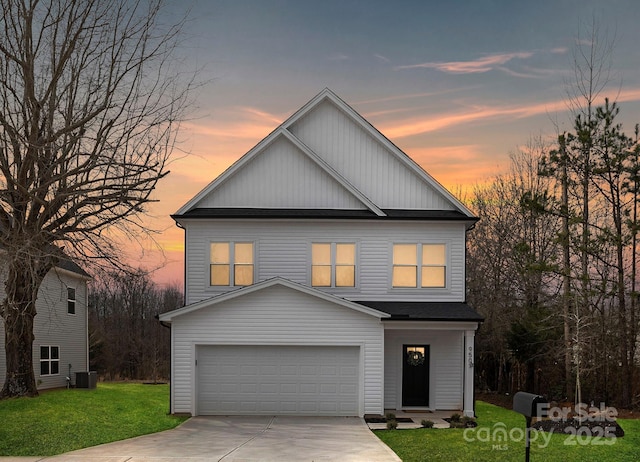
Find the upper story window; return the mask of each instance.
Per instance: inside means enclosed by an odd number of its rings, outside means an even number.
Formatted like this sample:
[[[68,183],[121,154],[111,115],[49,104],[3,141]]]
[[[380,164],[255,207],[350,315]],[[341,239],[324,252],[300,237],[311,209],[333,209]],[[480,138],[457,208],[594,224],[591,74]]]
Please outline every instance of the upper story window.
[[[76,292],[75,288],[69,288],[71,287],[67,288],[67,310],[68,314],[75,314],[76,312]]]
[[[213,242],[210,247],[210,285],[215,286],[247,286],[253,284],[254,278],[254,244],[250,242]]]
[[[311,279],[312,286],[317,287],[355,287],[355,265],[356,251],[354,243],[312,243],[312,256]]]
[[[40,376],[49,375],[55,375],[59,374],[59,370],[60,354],[58,346],[40,346]]]
[[[446,244],[393,244],[393,257],[392,286],[400,288],[446,288]]]

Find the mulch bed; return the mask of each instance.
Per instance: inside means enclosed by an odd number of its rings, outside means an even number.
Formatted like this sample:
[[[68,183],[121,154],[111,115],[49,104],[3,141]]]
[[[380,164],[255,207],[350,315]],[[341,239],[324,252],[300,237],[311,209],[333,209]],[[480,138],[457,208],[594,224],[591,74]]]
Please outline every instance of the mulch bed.
[[[616,421],[592,421],[586,420],[581,422],[577,419],[568,419],[566,420],[544,420],[538,421],[532,424],[532,428],[547,432],[552,432],[586,436],[615,437],[624,437],[624,430],[620,427]],[[587,427],[589,431],[584,430]]]
[[[475,399],[479,400],[505,408],[511,410],[513,405],[513,396],[496,393],[475,393]],[[617,417],[621,419],[640,419],[640,410],[634,410],[617,408]],[[570,402],[567,406],[571,406]]]
[[[532,424],[532,428],[543,431],[579,435],[587,427],[593,436],[600,436],[605,437],[607,436],[624,437],[624,431],[616,421],[599,420],[590,421],[588,420],[581,422],[576,419],[571,418],[566,420],[553,420],[547,419],[538,421]],[[480,400],[511,410],[513,405],[513,396],[494,393],[476,393],[476,399]],[[640,417],[640,413],[629,410],[617,409],[618,413],[618,418],[636,418]]]
[[[451,428],[474,428],[478,425],[476,421],[471,419],[468,419],[464,421],[459,419],[455,420],[454,420],[450,418],[444,418],[443,420],[447,422],[451,425]]]
[[[365,418],[365,422],[370,423],[386,423],[387,419],[383,416],[379,416],[365,415],[364,420]],[[394,420],[399,423],[410,423],[414,421],[410,418],[404,417],[396,417]]]

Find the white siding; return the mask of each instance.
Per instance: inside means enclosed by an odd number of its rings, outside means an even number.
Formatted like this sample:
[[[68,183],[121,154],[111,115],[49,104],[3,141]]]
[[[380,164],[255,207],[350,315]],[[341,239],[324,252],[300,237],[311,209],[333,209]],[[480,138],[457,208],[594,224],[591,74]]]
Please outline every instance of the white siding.
[[[276,285],[210,306],[175,318],[172,324],[173,357],[172,396],[172,411],[178,413],[194,413],[195,383],[196,375],[194,370],[196,345],[328,345],[359,346],[362,353],[361,365],[362,381],[361,385],[362,406],[364,413],[382,413],[383,359],[383,327],[379,319],[285,287]]]
[[[255,275],[257,282],[279,276],[306,285],[310,285],[310,243],[315,242],[356,242],[358,251],[357,266],[357,284],[355,288],[325,289],[335,294],[352,300],[429,301],[464,301],[465,224],[461,223],[421,223],[408,221],[396,222],[337,221],[331,220],[314,221],[310,220],[192,220],[187,223],[186,296],[187,305],[231,289],[209,286],[209,244],[213,241],[252,241],[256,243]],[[392,246],[393,242],[430,242],[447,244],[449,259],[447,279],[447,287],[443,289],[391,289]]]
[[[302,118],[294,123],[289,130],[377,205],[381,208],[453,210],[453,204],[429,185],[360,125],[329,101],[325,100]]]
[[[385,394],[384,403],[385,409],[402,409],[401,395],[403,351],[403,345],[409,344],[425,344],[430,345],[430,408],[437,410],[461,410],[463,406],[463,352],[464,330],[392,330],[393,322],[389,321],[385,327],[385,382],[384,386]]]
[[[87,285],[85,280],[65,271],[51,271],[45,278],[39,290],[36,305],[37,314],[34,321],[33,363],[36,382],[39,389],[62,387],[66,386],[66,378],[69,373],[69,366],[71,366],[71,380],[75,384],[75,372],[88,370],[87,357]],[[40,346],[58,346],[60,350],[59,375],[40,376]],[[0,379],[4,381],[6,373],[6,362],[4,342],[4,324],[0,317]],[[67,287],[76,288],[76,315],[71,315],[67,313]],[[0,300],[5,298],[5,272],[1,269]]]
[[[214,193],[207,196],[198,203],[197,207],[244,207],[267,208],[314,208],[365,209],[361,202],[287,139],[281,136],[272,143],[217,188]]]

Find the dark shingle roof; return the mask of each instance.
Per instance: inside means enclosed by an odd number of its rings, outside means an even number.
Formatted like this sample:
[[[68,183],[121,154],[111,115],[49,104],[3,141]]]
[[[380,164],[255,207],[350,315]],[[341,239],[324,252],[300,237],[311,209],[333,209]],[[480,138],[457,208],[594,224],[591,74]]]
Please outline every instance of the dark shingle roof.
[[[56,265],[56,267],[64,270],[72,272],[85,277],[90,278],[91,276],[77,264],[71,260],[65,259],[61,259]]]
[[[182,218],[283,218],[334,219],[367,219],[390,220],[432,220],[477,221],[477,217],[470,217],[458,211],[450,210],[418,210],[396,209],[382,209],[387,216],[379,216],[367,209],[300,209],[266,208],[194,208],[181,215],[172,215],[173,219]]]
[[[464,321],[481,322],[485,319],[471,307],[465,303],[461,302],[400,302],[378,301],[354,301],[356,303],[390,314],[389,320],[407,320],[438,321]]]

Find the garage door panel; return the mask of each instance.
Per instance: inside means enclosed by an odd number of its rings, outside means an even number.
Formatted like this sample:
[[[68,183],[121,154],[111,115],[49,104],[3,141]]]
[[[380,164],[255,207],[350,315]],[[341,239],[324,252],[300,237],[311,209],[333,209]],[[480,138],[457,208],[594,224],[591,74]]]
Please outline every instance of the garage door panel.
[[[358,377],[359,347],[263,346],[199,346],[198,351],[198,398],[197,408],[199,414],[278,414],[345,415],[358,415]]]

